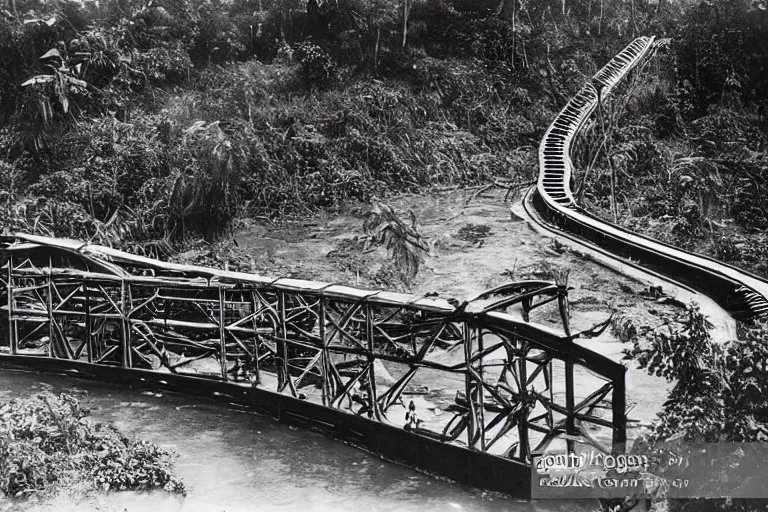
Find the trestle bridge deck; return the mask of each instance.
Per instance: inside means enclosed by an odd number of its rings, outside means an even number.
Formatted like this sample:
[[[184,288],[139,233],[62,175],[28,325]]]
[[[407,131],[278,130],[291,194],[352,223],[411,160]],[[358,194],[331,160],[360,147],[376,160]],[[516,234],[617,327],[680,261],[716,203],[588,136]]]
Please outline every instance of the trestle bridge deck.
[[[471,485],[519,496],[530,495],[530,455],[561,442],[564,450],[580,439],[610,453],[625,443],[625,367],[574,342],[578,336],[598,334],[605,324],[585,333],[569,333],[567,287],[544,281],[524,281],[501,286],[464,303],[294,279],[270,279],[255,275],[166,263],[107,248],[73,241],[18,234],[5,240],[0,252],[3,271],[1,295],[4,315],[0,340],[0,363],[168,389],[241,403],[281,419],[322,430],[390,459]],[[442,389],[419,401],[420,426],[410,430],[404,429],[408,393],[418,392],[418,382],[441,383]],[[528,321],[530,313],[540,308],[550,308],[563,319],[560,332]]]

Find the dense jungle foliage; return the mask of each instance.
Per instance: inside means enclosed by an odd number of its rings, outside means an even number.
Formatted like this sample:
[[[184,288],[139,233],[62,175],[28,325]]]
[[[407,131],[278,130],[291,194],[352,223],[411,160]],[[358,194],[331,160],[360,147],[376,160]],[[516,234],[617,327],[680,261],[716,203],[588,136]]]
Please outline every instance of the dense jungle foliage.
[[[417,191],[436,184],[463,185],[498,178],[525,181],[536,175],[535,149],[544,129],[568,97],[590,75],[637,34],[672,37],[672,43],[630,100],[616,100],[624,116],[588,144],[598,154],[581,195],[599,209],[612,200],[605,184],[613,172],[618,182],[617,210],[622,222],[669,233],[697,234],[720,258],[754,260],[765,240],[749,231],[765,226],[765,116],[766,68],[765,3],[742,0],[715,2],[656,0],[325,0],[120,0],[84,1],[5,0],[0,11],[0,218],[3,228],[88,239],[163,257],[194,239],[214,240],[246,217],[304,215],[316,209],[400,191]]]
[[[73,486],[103,490],[133,490],[162,488],[169,492],[185,493],[184,485],[173,476],[174,456],[152,443],[128,438],[111,426],[94,422],[86,418],[87,413],[76,398],[67,394],[41,393],[30,397],[16,399],[0,404],[0,498],[6,496],[15,498],[52,495],[66,486]]]
[[[768,439],[768,405],[764,398],[768,389],[765,360],[768,356],[768,330],[744,327],[741,338],[723,343],[712,339],[709,330],[711,325],[695,305],[690,305],[675,322],[634,335],[629,347],[624,351],[625,356],[650,374],[666,379],[675,384],[650,433],[635,442],[634,452],[660,455],[675,453],[688,457],[691,443],[707,443],[723,446],[727,443],[765,443]],[[764,488],[768,460],[753,456],[759,448],[748,447],[743,451],[725,451],[726,456],[713,455],[699,460],[708,479],[704,482],[698,480],[694,485],[706,485],[709,490],[722,490],[724,496],[737,486],[757,484],[759,488]],[[754,499],[676,499],[660,501],[655,509],[673,512],[706,512],[715,511],[748,512],[768,509],[768,499],[759,499],[753,494]],[[664,477],[667,470],[663,465],[654,474]],[[694,469],[701,479],[702,467]]]

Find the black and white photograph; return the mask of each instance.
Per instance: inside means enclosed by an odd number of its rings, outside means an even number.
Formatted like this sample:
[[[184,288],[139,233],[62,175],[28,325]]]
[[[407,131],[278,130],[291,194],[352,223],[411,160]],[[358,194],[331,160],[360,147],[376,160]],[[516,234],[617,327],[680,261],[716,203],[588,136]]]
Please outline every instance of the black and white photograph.
[[[0,512],[755,512],[768,510],[768,0],[0,0]]]

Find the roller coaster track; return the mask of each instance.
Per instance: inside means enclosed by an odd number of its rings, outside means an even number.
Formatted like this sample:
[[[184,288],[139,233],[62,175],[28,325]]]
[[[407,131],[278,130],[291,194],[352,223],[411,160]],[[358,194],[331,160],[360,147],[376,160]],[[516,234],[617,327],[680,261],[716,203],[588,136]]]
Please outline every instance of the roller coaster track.
[[[603,67],[564,107],[547,130],[539,148],[539,176],[537,184],[529,193],[524,204],[532,219],[547,228],[591,242],[615,257],[639,263],[643,268],[657,275],[709,296],[737,320],[747,320],[768,315],[768,282],[760,277],[703,255],[695,254],[629,231],[602,220],[587,212],[576,203],[570,185],[574,169],[570,154],[574,141],[583,129],[587,121],[613,89],[634,69],[639,67],[655,53],[659,43],[654,37],[639,37]]]

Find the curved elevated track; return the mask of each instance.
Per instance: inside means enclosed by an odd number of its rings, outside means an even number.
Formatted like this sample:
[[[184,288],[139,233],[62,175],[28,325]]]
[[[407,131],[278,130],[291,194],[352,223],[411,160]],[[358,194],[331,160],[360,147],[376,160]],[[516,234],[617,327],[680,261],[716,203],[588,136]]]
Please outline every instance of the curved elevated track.
[[[758,276],[708,257],[688,252],[667,244],[639,235],[597,218],[578,206],[571,191],[570,184],[574,168],[570,155],[573,143],[588,119],[617,84],[654,53],[657,43],[654,37],[640,37],[631,43],[596,74],[563,108],[547,131],[540,145],[539,156],[540,171],[537,185],[528,199],[541,217],[558,228],[590,241],[611,253],[632,261],[639,262],[645,267],[711,297],[737,320],[748,320],[768,314],[768,281]]]

